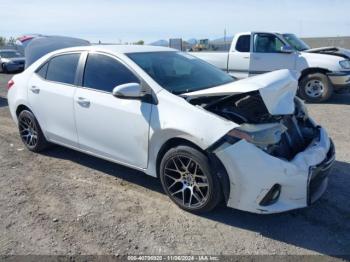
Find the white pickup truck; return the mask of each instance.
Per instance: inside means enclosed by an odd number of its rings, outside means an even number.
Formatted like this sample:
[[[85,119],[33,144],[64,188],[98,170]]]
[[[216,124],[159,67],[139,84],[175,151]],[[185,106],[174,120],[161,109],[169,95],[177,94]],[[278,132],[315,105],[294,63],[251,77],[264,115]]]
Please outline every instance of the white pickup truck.
[[[350,51],[345,49],[334,47],[329,47],[312,49],[304,42],[293,34],[287,34],[264,32],[248,32],[236,34],[233,39],[228,53],[224,52],[208,51],[192,52],[190,53],[226,71],[238,79],[279,69],[289,69],[300,73],[299,82],[299,96],[308,101],[313,102],[319,102],[327,100],[335,91],[340,92],[350,88]]]

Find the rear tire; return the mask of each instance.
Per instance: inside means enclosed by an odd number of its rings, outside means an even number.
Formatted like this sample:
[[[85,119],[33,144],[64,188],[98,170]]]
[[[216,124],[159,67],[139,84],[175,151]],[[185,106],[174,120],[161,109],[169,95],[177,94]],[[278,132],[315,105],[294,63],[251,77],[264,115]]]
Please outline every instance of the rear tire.
[[[305,76],[300,80],[299,85],[299,95],[300,97],[308,102],[316,103],[317,102],[323,102],[327,100],[332,96],[333,92],[334,92],[333,87],[328,78],[327,75],[320,73],[313,73]]]
[[[208,158],[203,153],[198,150],[188,146],[177,146],[177,147],[170,149],[164,156],[160,164],[160,177],[163,188],[172,201],[184,210],[195,213],[200,213],[207,212],[215,208],[221,200],[223,195],[220,185],[219,179],[215,173],[210,168]]]
[[[38,122],[33,114],[33,113],[28,110],[25,110],[21,111],[18,117],[18,126],[21,139],[25,146],[31,151],[35,152],[39,152],[47,148],[49,145],[40,127]]]
[[[1,65],[2,73],[3,73],[7,74],[8,72],[6,65],[4,63]]]

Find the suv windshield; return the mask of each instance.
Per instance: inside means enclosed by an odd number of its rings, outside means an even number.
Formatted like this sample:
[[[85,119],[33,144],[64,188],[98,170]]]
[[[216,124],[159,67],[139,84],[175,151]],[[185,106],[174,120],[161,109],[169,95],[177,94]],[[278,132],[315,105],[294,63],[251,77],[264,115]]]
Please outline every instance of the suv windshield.
[[[297,35],[291,34],[284,34],[282,35],[286,42],[287,40],[288,44],[296,50],[298,51],[302,51],[310,49],[310,47],[303,41],[296,36]]]
[[[21,53],[20,53],[16,51],[0,51],[0,56],[3,58],[11,58],[22,57]]]
[[[156,52],[134,53],[125,54],[130,58],[161,86],[174,94],[178,94],[200,90],[225,84],[234,81],[234,78],[208,63],[190,55],[182,52],[167,51],[165,52]]]

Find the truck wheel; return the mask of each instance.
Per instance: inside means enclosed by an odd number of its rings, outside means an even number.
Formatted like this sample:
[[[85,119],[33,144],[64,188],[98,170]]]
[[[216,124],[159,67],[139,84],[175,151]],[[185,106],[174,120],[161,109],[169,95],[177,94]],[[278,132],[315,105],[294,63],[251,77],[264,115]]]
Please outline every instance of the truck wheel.
[[[328,78],[325,74],[319,73],[313,73],[305,76],[300,80],[299,85],[299,96],[303,99],[309,102],[321,102],[325,101],[331,97],[333,93],[333,87]]]
[[[160,177],[163,188],[172,201],[176,203],[182,209],[195,213],[207,212],[215,208],[222,198],[222,193],[219,179],[215,173],[211,171],[208,158],[201,152],[189,146],[178,146],[171,149],[164,155],[160,165]]]

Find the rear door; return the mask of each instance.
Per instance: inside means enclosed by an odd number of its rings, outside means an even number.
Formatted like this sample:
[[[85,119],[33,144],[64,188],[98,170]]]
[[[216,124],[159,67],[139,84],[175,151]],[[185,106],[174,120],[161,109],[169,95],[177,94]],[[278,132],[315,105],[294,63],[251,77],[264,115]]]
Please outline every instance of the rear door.
[[[119,60],[113,56],[100,53],[89,53],[86,62],[81,85],[77,90],[74,99],[75,114],[79,143],[81,149],[114,161],[136,167],[147,168],[149,129],[149,124],[152,105],[135,99],[120,99],[113,96],[112,89],[118,85],[129,83],[141,82],[139,78],[125,65]]]
[[[76,88],[75,83],[76,73],[79,60],[81,55],[78,51],[74,53],[67,53],[58,55],[52,58],[41,66],[33,75],[29,83],[28,97],[31,108],[34,114],[37,118],[47,138],[52,141],[59,143],[76,147],[77,145],[77,136],[74,117],[73,99]]]
[[[250,58],[250,75],[254,75],[268,72],[281,69],[287,69],[294,70],[297,57],[297,52],[285,53],[281,52],[281,47],[286,44],[279,38],[275,34],[265,33],[253,33],[253,51]]]
[[[251,38],[250,34],[246,34],[248,35],[243,35],[239,36],[236,42],[235,46],[232,47],[229,53],[228,60],[228,70],[230,74],[237,78],[245,78],[249,76],[250,57],[251,45]]]

